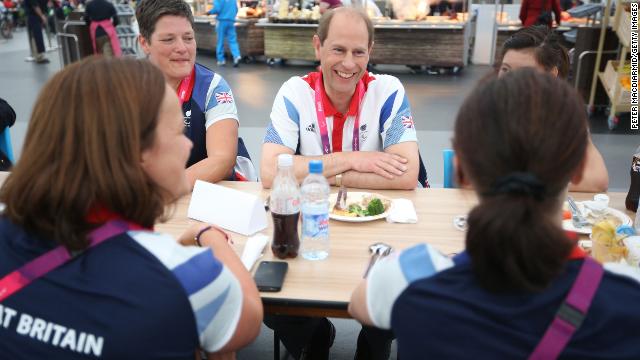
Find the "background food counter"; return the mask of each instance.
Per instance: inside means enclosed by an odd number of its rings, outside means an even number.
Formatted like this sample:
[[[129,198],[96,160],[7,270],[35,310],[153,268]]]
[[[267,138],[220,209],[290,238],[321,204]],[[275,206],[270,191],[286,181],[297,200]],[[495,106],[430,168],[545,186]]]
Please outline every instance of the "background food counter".
[[[370,58],[370,64],[396,64],[418,66],[423,65],[449,67],[463,67],[468,63],[469,53],[472,48],[475,29],[475,19],[466,20],[466,14],[459,14],[461,20],[450,20],[445,17],[428,17],[427,21],[406,21],[392,20],[374,21],[375,35],[375,43],[373,52]],[[265,18],[255,25],[264,29],[264,40],[265,54],[267,58],[273,58],[305,60],[314,61],[315,57],[311,39],[316,32],[317,24],[313,23],[301,23],[267,22]]]
[[[237,18],[235,24],[238,42],[242,56],[249,57],[254,57],[264,55],[264,28],[254,26],[260,20],[257,18]],[[195,17],[194,29],[198,49],[203,50],[211,51],[215,52],[217,40],[216,27],[216,17],[202,16]],[[227,43],[225,45],[226,53],[230,53]]]

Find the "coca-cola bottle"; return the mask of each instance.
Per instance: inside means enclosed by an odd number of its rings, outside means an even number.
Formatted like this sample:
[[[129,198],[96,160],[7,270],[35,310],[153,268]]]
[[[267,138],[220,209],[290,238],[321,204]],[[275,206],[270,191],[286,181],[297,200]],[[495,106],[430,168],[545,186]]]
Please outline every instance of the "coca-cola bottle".
[[[300,210],[300,190],[297,181],[293,172],[293,155],[285,154],[278,155],[278,172],[273,182],[272,190],[270,196],[270,210],[272,214],[273,224],[273,238],[271,247],[274,255],[281,259],[297,257],[300,244],[298,229]]]
[[[639,147],[633,157],[631,165],[630,174],[631,179],[630,182],[630,187],[625,201],[625,205],[628,210],[636,212],[638,208],[639,201],[640,195],[640,147]]]

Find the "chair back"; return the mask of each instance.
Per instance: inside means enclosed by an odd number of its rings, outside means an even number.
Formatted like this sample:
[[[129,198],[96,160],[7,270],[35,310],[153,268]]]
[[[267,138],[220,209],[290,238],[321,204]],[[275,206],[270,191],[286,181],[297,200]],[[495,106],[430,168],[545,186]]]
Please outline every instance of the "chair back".
[[[15,163],[15,160],[13,152],[10,134],[9,127],[6,127],[0,134],[0,151],[2,151],[12,163]]]
[[[450,149],[444,149],[442,153],[443,153],[443,188],[454,188],[454,168],[453,166],[454,150]]]

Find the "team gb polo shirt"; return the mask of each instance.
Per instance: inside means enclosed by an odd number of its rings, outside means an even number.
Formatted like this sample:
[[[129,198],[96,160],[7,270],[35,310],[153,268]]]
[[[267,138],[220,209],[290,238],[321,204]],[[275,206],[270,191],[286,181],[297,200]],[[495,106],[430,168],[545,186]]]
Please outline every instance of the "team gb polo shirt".
[[[38,279],[0,303],[0,359],[193,359],[198,347],[213,353],[223,347],[234,334],[240,315],[242,304],[242,292],[238,281],[230,271],[214,257],[211,249],[181,246],[170,236],[148,231],[130,231],[107,240]],[[55,245],[26,232],[0,216],[0,277],[7,275],[27,262],[51,249]]]
[[[352,151],[352,143],[356,114],[360,111],[359,128],[359,151],[381,151],[392,145],[404,142],[417,142],[416,131],[408,99],[402,85],[398,79],[389,75],[378,75],[365,73],[362,79],[366,90],[361,104],[357,104],[354,94],[347,114],[340,114],[331,104],[323,88],[322,95],[325,111],[329,141],[332,146],[332,151]],[[275,98],[264,142],[283,145],[294,151],[299,150],[299,155],[310,156],[323,155],[322,144],[315,106],[315,81],[321,74],[313,71],[304,77],[292,77],[283,84]]]
[[[223,119],[234,119],[239,122],[238,116],[233,94],[227,82],[220,75],[201,65],[196,63],[195,66],[195,83],[189,100],[184,102],[182,106],[186,136],[193,142],[193,145],[187,167],[207,158],[206,137],[206,133],[210,126]]]
[[[576,278],[583,260],[569,258],[565,269],[544,291],[537,293],[512,292],[499,294],[488,291],[481,287],[474,276],[469,257],[464,253],[454,261],[427,244],[420,244],[381,260],[372,268],[367,281],[367,306],[369,315],[377,327],[392,329],[398,339],[399,355],[402,359],[525,359],[531,354],[547,329]],[[618,264],[604,264],[605,273],[584,321],[562,353],[560,358],[589,359],[640,359],[640,269]]]

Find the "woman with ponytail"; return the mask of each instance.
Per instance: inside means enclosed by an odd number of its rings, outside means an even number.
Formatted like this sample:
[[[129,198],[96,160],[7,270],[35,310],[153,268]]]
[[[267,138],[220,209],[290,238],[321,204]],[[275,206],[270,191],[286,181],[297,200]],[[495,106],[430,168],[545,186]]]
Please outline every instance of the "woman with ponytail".
[[[465,101],[457,115],[453,143],[458,158],[457,169],[460,183],[473,188],[480,201],[469,215],[465,251],[451,259],[427,244],[420,244],[379,261],[353,294],[349,308],[351,315],[362,323],[393,330],[398,340],[399,357],[403,359],[472,359],[640,358],[640,306],[640,270],[618,264],[599,265],[578,248],[575,234],[564,233],[561,226],[561,213],[569,182],[581,180],[589,140],[584,105],[576,92],[567,84],[547,74],[529,69],[522,69],[480,84]]]

